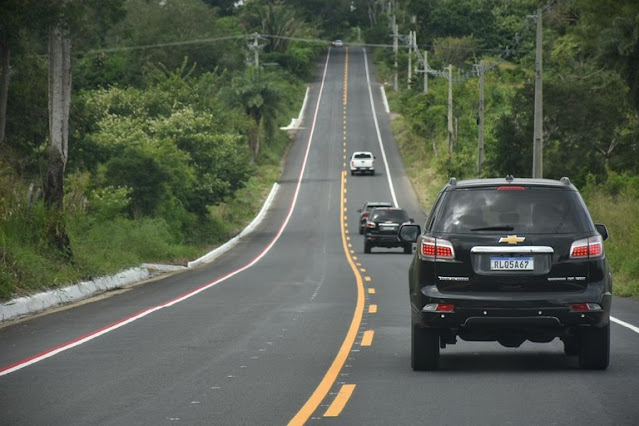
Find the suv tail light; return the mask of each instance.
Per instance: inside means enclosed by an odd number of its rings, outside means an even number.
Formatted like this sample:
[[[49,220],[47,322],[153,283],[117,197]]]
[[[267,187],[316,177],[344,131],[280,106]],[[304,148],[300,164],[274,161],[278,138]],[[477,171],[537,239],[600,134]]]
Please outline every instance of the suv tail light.
[[[367,222],[366,225],[367,228],[371,228],[371,229],[376,227],[376,223],[374,222]]]
[[[366,218],[370,217],[370,213],[369,212],[365,212],[360,215],[364,218]]]
[[[436,261],[448,261],[456,259],[453,246],[448,240],[431,237],[422,237],[420,243],[420,248],[419,252],[421,257],[427,260]]]
[[[454,304],[447,303],[441,304],[443,303],[431,303],[433,304],[429,304],[425,305],[422,309],[422,312],[454,312],[455,306]]]
[[[601,236],[597,235],[589,238],[577,240],[572,243],[570,251],[570,258],[577,259],[597,258],[603,256],[603,240]]]
[[[571,310],[574,312],[580,312],[597,311],[601,311],[602,309],[601,305],[600,305],[596,303],[575,303],[570,305]]]

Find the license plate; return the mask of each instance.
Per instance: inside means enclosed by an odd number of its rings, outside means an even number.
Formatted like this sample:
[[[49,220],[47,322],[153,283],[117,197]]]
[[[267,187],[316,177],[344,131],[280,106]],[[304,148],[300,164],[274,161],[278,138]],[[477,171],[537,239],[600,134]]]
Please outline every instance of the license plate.
[[[518,271],[530,271],[534,270],[534,261],[532,257],[491,257],[491,270],[498,271],[507,271],[511,270]]]
[[[380,228],[381,230],[386,231],[396,230],[397,228],[397,227],[393,225],[394,226],[387,226],[381,225]]]

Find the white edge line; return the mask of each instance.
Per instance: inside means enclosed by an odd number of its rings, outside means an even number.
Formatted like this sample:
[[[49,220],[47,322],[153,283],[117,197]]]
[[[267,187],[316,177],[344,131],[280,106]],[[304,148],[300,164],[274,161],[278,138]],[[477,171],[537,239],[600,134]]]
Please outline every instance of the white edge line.
[[[637,333],[639,333],[639,327],[637,327],[626,322],[620,320],[616,318],[611,316],[610,319],[612,321],[633,331]]]
[[[279,239],[287,225],[295,208],[312,143],[315,128],[320,104],[324,87],[330,55],[329,50],[326,60],[318,97],[306,149],[293,198],[287,215],[276,235],[266,247],[251,261],[242,267],[223,276],[218,279],[168,302],[151,308],[98,330],[88,335],[47,350],[31,357],[0,369],[0,377],[11,373],[36,363],[108,333],[158,310],[172,306],[204,291],[248,269],[254,265],[266,255]]]
[[[390,110],[387,98],[385,91],[385,89],[383,85],[380,85],[380,90],[384,107],[386,113],[390,114]]]
[[[393,184],[383,143],[376,113],[375,108],[372,91],[366,49],[363,49],[364,54],[366,75],[369,94],[370,101],[375,127],[380,148],[383,159],[388,183],[394,205],[399,206],[397,201]]]

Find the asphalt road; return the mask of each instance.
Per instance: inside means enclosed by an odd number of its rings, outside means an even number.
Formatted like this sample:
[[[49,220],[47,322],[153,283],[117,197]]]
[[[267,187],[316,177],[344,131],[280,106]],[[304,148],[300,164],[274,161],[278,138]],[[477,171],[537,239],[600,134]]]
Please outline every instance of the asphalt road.
[[[613,322],[611,365],[607,371],[581,371],[575,358],[564,357],[562,343],[526,344],[515,350],[491,343],[461,342],[442,351],[441,371],[417,373],[410,370],[410,319],[407,272],[411,258],[399,249],[377,249],[365,256],[362,239],[357,231],[358,209],[368,200],[390,200],[407,209],[418,224],[425,219],[404,172],[377,83],[369,84],[363,49],[332,49],[319,69],[311,89],[305,121],[290,151],[276,201],[257,230],[213,263],[119,291],[110,295],[0,328],[0,423],[4,425],[141,425],[336,424],[399,425],[428,424],[639,424],[639,331]],[[354,150],[370,150],[377,156],[376,176],[349,176],[346,160]],[[613,316],[634,326],[639,326],[639,302],[616,298],[613,302]]]

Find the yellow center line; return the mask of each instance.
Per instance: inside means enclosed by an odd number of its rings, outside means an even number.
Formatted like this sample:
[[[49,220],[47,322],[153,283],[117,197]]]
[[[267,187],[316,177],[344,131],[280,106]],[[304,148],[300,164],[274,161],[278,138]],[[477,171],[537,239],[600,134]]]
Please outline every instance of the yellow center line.
[[[345,230],[347,217],[345,213],[340,213],[340,226],[344,253],[356,280],[357,296],[356,304],[350,326],[338,352],[332,363],[317,387],[307,401],[291,420],[288,425],[304,425],[326,397],[337,379],[348,358],[357,337],[364,312],[365,303],[363,279],[354,262],[353,250],[349,250]],[[355,385],[344,385],[325,416],[329,416],[334,412],[330,409],[335,405],[335,416],[339,414],[353,392]],[[341,194],[345,192],[346,178],[347,171],[343,169],[341,179]],[[345,201],[343,195],[340,199],[340,212],[346,212]],[[347,103],[347,80],[345,77],[345,94],[344,102]],[[346,49],[346,76],[348,68],[348,49]]]

